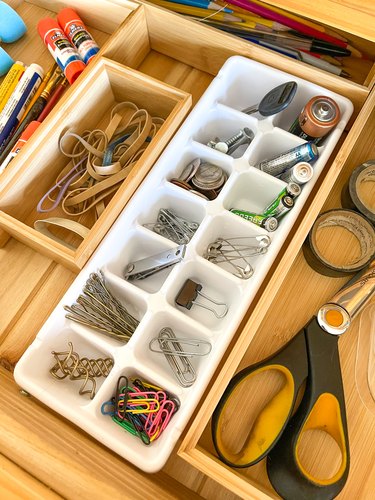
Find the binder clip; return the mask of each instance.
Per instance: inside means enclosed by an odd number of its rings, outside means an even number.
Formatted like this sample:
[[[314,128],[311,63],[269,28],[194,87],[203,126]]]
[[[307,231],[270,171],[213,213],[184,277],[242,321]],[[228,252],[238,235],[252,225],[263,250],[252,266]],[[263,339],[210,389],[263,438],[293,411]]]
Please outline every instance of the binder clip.
[[[146,278],[164,269],[181,261],[185,255],[186,251],[186,245],[181,245],[174,248],[152,256],[128,264],[125,269],[123,275],[125,280],[138,280]]]
[[[213,313],[218,319],[223,318],[227,313],[229,308],[227,304],[216,301],[208,296],[202,292],[202,284],[197,283],[190,279],[187,279],[184,284],[176,298],[175,301],[176,304],[189,310],[195,305],[206,309]],[[222,312],[220,313],[214,308],[196,301],[198,295],[208,301],[222,309]]]

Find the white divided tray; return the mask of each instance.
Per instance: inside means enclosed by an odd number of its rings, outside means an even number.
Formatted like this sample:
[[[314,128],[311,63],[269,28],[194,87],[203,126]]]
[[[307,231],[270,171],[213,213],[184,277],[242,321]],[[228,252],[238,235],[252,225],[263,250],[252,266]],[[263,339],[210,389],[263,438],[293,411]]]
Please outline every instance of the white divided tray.
[[[227,61],[111,229],[93,256],[71,286],[16,366],[15,379],[20,386],[138,467],[149,472],[155,472],[164,465],[200,399],[244,315],[282,245],[300,210],[338,140],[353,110],[349,100],[312,83],[236,55]],[[259,213],[287,186],[284,182],[258,170],[253,165],[306,142],[286,132],[305,104],[315,95],[331,96],[341,109],[341,120],[319,151],[320,155],[314,166],[314,177],[303,189],[292,210],[282,218],[276,232],[268,233],[272,241],[267,253],[253,258],[254,276],[243,281],[221,267],[203,258],[207,245],[218,237],[251,236],[265,234],[265,230],[229,212],[232,207]],[[101,412],[102,403],[114,397],[118,378],[122,375],[136,376],[164,388],[180,400],[180,407],[159,439],[147,446],[138,438],[128,433]],[[79,295],[90,273],[103,269],[109,289],[141,321],[130,341],[124,344],[67,319],[63,306],[73,304]],[[125,281],[122,274],[129,263],[175,247],[175,243],[145,228],[142,224],[155,222],[159,208],[169,208],[200,226],[187,246],[185,258],[179,263],[140,281]],[[197,372],[197,381],[189,388],[180,387],[164,355],[149,351],[149,342],[165,327],[171,327],[177,337],[206,339],[212,343],[212,350],[208,356],[192,358],[192,362]],[[114,366],[108,377],[97,379],[96,396],[92,400],[78,393],[81,381],[55,380],[49,372],[54,363],[51,351],[66,351],[69,340],[73,342],[75,352],[90,358],[113,357]],[[169,182],[171,178],[179,176],[187,164],[197,157],[223,167],[229,178],[216,199],[208,201]],[[258,114],[249,116],[238,111],[261,101],[264,95],[274,87],[290,80],[298,82],[298,90],[290,106],[278,115],[261,119]],[[189,310],[175,305],[174,300],[187,278],[200,283],[207,295],[229,306],[226,317],[218,319],[210,311],[194,306]],[[233,158],[204,145],[216,136],[227,139],[244,127],[249,127],[256,135],[248,148],[241,151],[242,156]]]

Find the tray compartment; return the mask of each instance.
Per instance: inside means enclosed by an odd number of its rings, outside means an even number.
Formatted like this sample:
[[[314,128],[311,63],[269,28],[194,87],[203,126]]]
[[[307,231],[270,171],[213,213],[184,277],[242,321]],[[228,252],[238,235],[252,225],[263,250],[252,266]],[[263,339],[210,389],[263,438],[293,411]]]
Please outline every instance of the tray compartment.
[[[72,97],[63,104],[62,116],[55,114],[48,127],[43,125],[37,139],[43,144],[42,148],[28,149],[24,163],[16,165],[9,171],[13,181],[2,190],[1,203],[2,213],[18,222],[19,231],[42,249],[45,241],[53,245],[46,237],[39,234],[32,227],[35,220],[56,216],[65,216],[60,208],[46,214],[37,214],[36,205],[46,191],[54,185],[56,177],[69,160],[61,154],[58,145],[59,138],[68,128],[79,134],[88,129],[92,130],[98,127],[105,128],[109,122],[110,111],[117,102],[132,101],[140,108],[146,108],[152,116],[158,116],[166,120],[152,141],[152,147],[146,149],[133,169],[114,195],[97,221],[94,220],[92,211],[77,220],[92,229],[84,241],[67,238],[67,242],[77,247],[72,257],[64,245],[54,242],[57,258],[72,267],[80,266],[85,262],[120,210],[126,203],[150,168],[184,113],[189,99],[187,95],[125,67],[103,58],[96,61],[87,72],[86,78]],[[1,223],[7,230],[7,225],[2,217]],[[26,190],[29,196],[23,196]]]

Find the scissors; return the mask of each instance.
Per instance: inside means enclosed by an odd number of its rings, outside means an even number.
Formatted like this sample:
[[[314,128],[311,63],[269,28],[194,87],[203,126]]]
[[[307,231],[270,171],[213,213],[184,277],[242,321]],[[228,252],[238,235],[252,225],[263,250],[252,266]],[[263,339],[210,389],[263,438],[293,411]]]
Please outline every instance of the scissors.
[[[338,337],[349,328],[353,318],[375,291],[375,259],[368,269],[357,274],[327,303],[321,307],[316,315],[280,350],[268,358],[237,373],[227,387],[212,416],[212,437],[215,448],[221,460],[231,467],[244,468],[254,465],[267,456],[267,473],[274,488],[283,499],[292,500],[326,500],[334,498],[344,486],[349,472],[350,457],[345,404],[338,347]],[[275,370],[283,375],[285,383],[280,391],[266,404],[258,415],[241,450],[235,453],[230,450],[223,440],[225,424],[224,410],[231,404],[231,399],[244,382],[268,370]],[[303,432],[312,429],[321,429],[328,433],[337,443],[341,451],[341,465],[335,474],[327,480],[315,477],[305,469],[300,460],[299,449]],[[293,413],[299,391],[306,382],[305,391],[297,410]]]

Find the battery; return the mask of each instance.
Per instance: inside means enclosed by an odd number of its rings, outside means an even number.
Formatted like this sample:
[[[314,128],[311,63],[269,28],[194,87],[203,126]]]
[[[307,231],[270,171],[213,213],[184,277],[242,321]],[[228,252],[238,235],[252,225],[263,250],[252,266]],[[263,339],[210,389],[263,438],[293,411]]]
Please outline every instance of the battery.
[[[262,215],[275,217],[276,218],[280,218],[293,208],[294,204],[294,200],[291,196],[285,195],[281,196],[279,195],[264,211]]]
[[[255,167],[273,176],[278,176],[298,163],[303,162],[310,162],[314,161],[318,158],[319,154],[317,146],[312,142],[307,142],[271,159],[265,160],[256,164]]]
[[[293,199],[297,197],[301,194],[302,190],[299,184],[298,184],[294,182],[290,182],[283,191],[282,193],[289,196],[293,198]]]
[[[284,181],[290,183],[295,183],[299,185],[302,185],[308,182],[312,178],[313,174],[313,169],[311,165],[307,162],[300,162],[293,167],[285,171],[279,178]]]
[[[332,98],[325,96],[316,96],[310,99],[294,122],[289,130],[289,132],[308,141],[312,141],[319,146],[324,140],[325,136],[339,123],[341,115],[340,110],[337,104]]]
[[[276,218],[240,210],[234,209],[229,210],[235,214],[265,229],[269,232],[272,232],[276,230],[278,226],[278,222]]]

